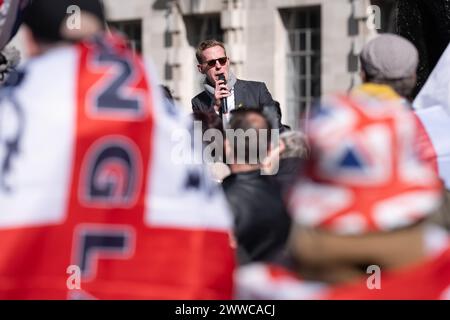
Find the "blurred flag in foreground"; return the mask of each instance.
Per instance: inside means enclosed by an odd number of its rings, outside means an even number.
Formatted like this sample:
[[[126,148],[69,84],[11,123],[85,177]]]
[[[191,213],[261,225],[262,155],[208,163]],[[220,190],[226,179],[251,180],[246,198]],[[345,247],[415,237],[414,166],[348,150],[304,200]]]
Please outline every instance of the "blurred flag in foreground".
[[[18,81],[0,90],[0,236],[0,299],[223,299],[231,299],[234,256],[229,239],[231,218],[221,190],[209,182],[203,167],[185,163],[175,165],[171,157],[174,146],[171,136],[173,131],[183,129],[186,122],[163,104],[155,77],[144,66],[139,56],[127,49],[124,40],[113,36],[100,37],[73,45],[59,46],[42,55],[30,60],[25,69],[20,71]]]

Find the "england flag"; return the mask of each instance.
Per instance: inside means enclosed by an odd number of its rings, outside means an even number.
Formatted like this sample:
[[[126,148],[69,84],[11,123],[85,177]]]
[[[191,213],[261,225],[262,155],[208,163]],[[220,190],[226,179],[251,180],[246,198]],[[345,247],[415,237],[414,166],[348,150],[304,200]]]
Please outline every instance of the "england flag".
[[[175,163],[171,157],[176,143],[186,143],[190,149],[190,143],[171,140],[173,131],[185,128],[186,123],[183,117],[163,104],[155,76],[145,68],[140,57],[125,47],[125,41],[114,36],[107,36],[73,45],[59,46],[32,60],[19,72],[15,82],[0,90],[0,299],[220,299],[229,299],[232,295],[232,275],[234,267],[234,252],[230,244],[231,216],[220,189],[209,181],[202,166],[189,163]]]

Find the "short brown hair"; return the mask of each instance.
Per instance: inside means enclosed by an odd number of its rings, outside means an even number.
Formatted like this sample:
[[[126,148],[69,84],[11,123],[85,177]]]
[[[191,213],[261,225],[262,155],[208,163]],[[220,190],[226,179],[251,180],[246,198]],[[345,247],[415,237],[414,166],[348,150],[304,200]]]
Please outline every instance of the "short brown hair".
[[[214,46],[219,46],[223,48],[226,56],[226,51],[224,43],[214,39],[207,39],[209,40],[202,41],[197,48],[196,53],[196,57],[199,64],[203,63],[203,51],[209,48],[216,47]]]

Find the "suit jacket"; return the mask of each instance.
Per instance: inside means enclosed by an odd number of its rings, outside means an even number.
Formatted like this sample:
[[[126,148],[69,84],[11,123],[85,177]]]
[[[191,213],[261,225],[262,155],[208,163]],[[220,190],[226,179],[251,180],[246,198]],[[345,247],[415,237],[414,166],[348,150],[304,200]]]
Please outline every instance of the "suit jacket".
[[[237,79],[234,89],[235,103],[235,109],[239,106],[254,107],[261,107],[265,105],[274,105],[273,99],[264,82],[248,81]],[[213,102],[213,98],[207,91],[203,91],[192,99],[192,108],[194,112],[214,112]]]

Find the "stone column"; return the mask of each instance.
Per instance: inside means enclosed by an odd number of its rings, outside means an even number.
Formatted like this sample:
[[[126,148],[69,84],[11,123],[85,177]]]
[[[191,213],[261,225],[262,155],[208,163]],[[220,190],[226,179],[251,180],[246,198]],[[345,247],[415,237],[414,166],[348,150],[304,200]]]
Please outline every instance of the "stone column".
[[[164,79],[167,84],[172,90],[175,99],[179,100],[180,96],[179,83],[181,72],[181,62],[179,57],[182,23],[181,16],[178,9],[178,5],[176,0],[168,1],[167,8],[167,28],[165,40],[165,44],[167,49],[167,56]]]
[[[360,74],[360,67],[359,56],[364,45],[377,34],[378,20],[381,19],[380,13],[376,11],[377,7],[371,7],[371,4],[369,0],[352,0],[352,14],[349,20],[349,34],[352,43],[351,47],[351,51],[348,56],[348,70],[352,77],[350,89],[361,83]]]
[[[224,31],[224,39],[227,49],[227,55],[230,57],[231,67],[238,77],[242,75],[242,70],[245,59],[244,55],[245,51],[244,26],[245,22],[244,20],[245,14],[243,8],[242,0],[223,0],[223,10],[221,13],[221,26]]]

